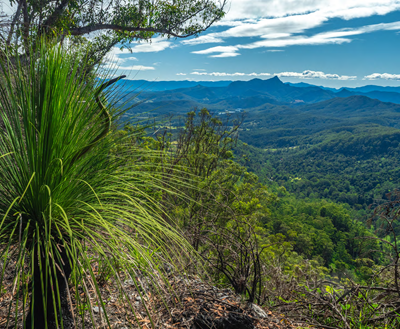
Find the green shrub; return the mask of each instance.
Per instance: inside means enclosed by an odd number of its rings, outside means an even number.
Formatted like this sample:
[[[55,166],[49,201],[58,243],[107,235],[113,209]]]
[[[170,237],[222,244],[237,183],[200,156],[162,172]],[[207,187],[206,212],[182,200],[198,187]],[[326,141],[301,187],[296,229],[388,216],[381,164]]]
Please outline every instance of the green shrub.
[[[116,154],[111,151],[115,142],[109,135],[110,116],[97,97],[101,92],[95,83],[89,83],[79,68],[85,59],[68,57],[61,46],[51,46],[42,41],[28,59],[15,55],[1,62],[0,87],[0,255],[3,260],[0,281],[0,293],[5,285],[4,273],[8,267],[15,266],[13,284],[15,289],[13,297],[9,304],[8,325],[19,325],[18,308],[21,302],[25,326],[33,328],[55,328],[72,326],[75,320],[72,313],[67,279],[75,285],[75,301],[77,310],[85,309],[90,301],[86,281],[90,280],[98,298],[98,302],[105,312],[97,280],[101,283],[112,278],[124,296],[122,283],[125,278],[136,279],[134,271],[138,269],[156,280],[160,274],[158,263],[160,259],[170,259],[177,240],[182,250],[187,244],[158,216],[161,212],[148,192],[156,182],[141,161],[131,161],[135,156],[138,160],[142,154],[140,149],[130,148],[129,162],[123,151]],[[97,276],[92,268],[96,262],[104,271],[103,275]],[[101,93],[103,101],[111,94]],[[110,325],[106,312],[106,322]]]

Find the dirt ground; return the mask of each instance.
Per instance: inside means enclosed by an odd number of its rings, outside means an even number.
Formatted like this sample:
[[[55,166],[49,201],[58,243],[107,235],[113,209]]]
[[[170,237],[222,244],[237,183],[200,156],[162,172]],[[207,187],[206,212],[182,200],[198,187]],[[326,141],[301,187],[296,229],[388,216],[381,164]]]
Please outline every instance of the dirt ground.
[[[99,307],[100,303],[93,287],[87,286],[91,299],[78,307],[74,301],[75,287],[70,290],[76,328],[112,328],[119,329],[136,328],[179,329],[183,328],[198,329],[261,329],[272,328],[276,329],[305,328],[298,323],[294,323],[281,314],[277,314],[253,304],[249,304],[243,301],[229,289],[219,289],[204,282],[195,276],[185,277],[175,275],[168,278],[168,283],[164,290],[160,284],[158,293],[146,283],[146,278],[136,278],[136,282],[128,279],[122,282],[119,288],[110,281],[104,283],[100,288],[103,307]],[[12,301],[12,310],[16,305],[15,290],[12,270],[7,270],[4,275],[3,288],[0,294],[0,328],[15,328],[15,322],[18,328],[22,328],[23,315],[21,299],[19,301],[18,311],[7,322],[7,315]]]

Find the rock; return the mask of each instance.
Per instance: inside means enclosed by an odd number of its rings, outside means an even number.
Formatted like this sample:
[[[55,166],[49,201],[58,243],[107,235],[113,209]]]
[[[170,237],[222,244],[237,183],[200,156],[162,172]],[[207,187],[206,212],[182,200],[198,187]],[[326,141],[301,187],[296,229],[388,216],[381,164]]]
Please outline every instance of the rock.
[[[229,313],[228,316],[221,318],[215,318],[209,315],[205,314],[198,314],[194,321],[193,326],[192,324],[191,329],[207,329],[211,328],[220,329],[255,329],[252,319],[248,316],[244,314],[236,313]]]
[[[131,279],[126,280],[124,281],[124,285],[125,287],[130,286],[134,286],[134,281]]]
[[[99,313],[99,311],[103,313],[105,311],[103,309],[98,307],[99,306],[96,306],[92,308],[93,312],[97,314]]]
[[[256,317],[261,318],[267,318],[268,316],[266,312],[260,307],[257,305],[252,303],[250,306],[251,309]]]
[[[172,273],[174,269],[174,267],[172,265],[168,263],[164,263],[163,265],[163,269],[167,272],[165,273]]]

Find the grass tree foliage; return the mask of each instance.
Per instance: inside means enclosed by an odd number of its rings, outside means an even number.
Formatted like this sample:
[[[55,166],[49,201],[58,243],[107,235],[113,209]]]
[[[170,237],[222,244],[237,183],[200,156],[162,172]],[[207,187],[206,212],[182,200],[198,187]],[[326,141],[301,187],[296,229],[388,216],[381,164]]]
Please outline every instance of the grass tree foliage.
[[[128,163],[123,152],[110,152],[116,141],[104,132],[108,123],[99,102],[94,101],[100,91],[85,80],[78,69],[81,59],[72,59],[66,56],[62,48],[41,42],[36,56],[31,58],[28,63],[18,60],[11,65],[6,59],[1,62],[0,105],[0,241],[0,294],[4,292],[5,283],[4,274],[9,266],[14,266],[13,297],[9,304],[7,325],[21,325],[21,312],[25,328],[66,328],[75,326],[82,319],[75,317],[70,305],[73,298],[77,309],[85,303],[90,303],[88,281],[95,290],[99,307],[105,311],[97,281],[98,277],[92,268],[101,263],[108,267],[110,278],[121,290],[121,296],[125,295],[121,282],[125,279],[135,279],[138,270],[153,278],[159,277],[158,261],[168,259],[175,242],[180,241],[180,248],[185,245],[174,231],[168,227],[159,215],[160,211],[148,192],[156,182],[140,161],[134,161],[134,156],[140,157],[138,150],[131,147]],[[75,288],[76,296],[70,295],[68,287],[71,283]],[[111,94],[106,92],[102,94],[103,101]],[[106,312],[105,319],[110,326]],[[158,253],[152,254],[156,247]]]

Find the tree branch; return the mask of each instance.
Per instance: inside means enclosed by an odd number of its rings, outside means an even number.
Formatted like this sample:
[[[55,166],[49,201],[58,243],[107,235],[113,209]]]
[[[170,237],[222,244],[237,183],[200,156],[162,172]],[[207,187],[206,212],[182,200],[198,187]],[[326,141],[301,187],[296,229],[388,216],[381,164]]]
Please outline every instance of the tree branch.
[[[6,43],[8,47],[10,45],[13,32],[14,32],[14,28],[17,21],[20,15],[22,6],[22,1],[19,1],[18,4],[17,10],[12,21]]]
[[[63,0],[57,8],[55,8],[54,12],[49,16],[43,24],[43,25],[45,32],[48,32],[48,29],[56,23],[56,22],[60,17],[65,8],[68,4],[71,1],[69,0]]]
[[[99,24],[92,25],[88,25],[83,27],[77,28],[73,28],[69,30],[70,34],[75,36],[79,36],[93,32],[101,30],[112,30],[116,31],[137,32],[152,32],[156,33],[165,34],[178,38],[184,38],[192,36],[204,31],[207,27],[203,29],[192,32],[184,35],[180,35],[170,30],[166,29],[148,28],[132,27],[128,27],[120,25],[114,24]]]

